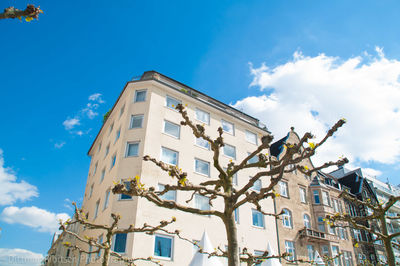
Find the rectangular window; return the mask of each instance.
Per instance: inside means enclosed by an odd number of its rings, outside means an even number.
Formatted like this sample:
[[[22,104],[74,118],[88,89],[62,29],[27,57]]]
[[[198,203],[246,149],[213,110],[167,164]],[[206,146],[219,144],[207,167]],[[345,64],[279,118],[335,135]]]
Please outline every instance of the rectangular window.
[[[103,235],[104,234],[100,235],[98,239],[98,243],[102,244],[103,242]],[[96,257],[97,259],[100,258],[101,254],[101,249],[99,249],[98,254],[97,252]]]
[[[172,259],[173,239],[173,238],[169,236],[155,234],[154,252],[154,256],[156,257],[160,257],[164,259]]]
[[[337,246],[333,246],[332,244],[332,257],[334,258],[333,263],[334,261],[334,266],[338,266],[341,265],[339,255],[339,247]]]
[[[339,211],[339,207],[338,200],[336,199],[332,199],[334,211],[336,213],[340,212]]]
[[[109,130],[109,134],[111,134],[112,131],[114,126],[114,124],[113,122],[110,126]]]
[[[249,165],[250,164],[259,162],[259,160],[258,156],[254,155],[256,156],[254,156],[248,160]],[[249,155],[252,153],[248,152],[248,156]]]
[[[294,261],[296,258],[295,246],[293,241],[285,241],[285,249],[286,253],[290,254],[285,258],[290,261]]]
[[[201,174],[208,176],[210,175],[210,163],[199,159],[195,159],[195,172]]]
[[[254,133],[247,130],[245,132],[245,137],[247,141],[253,144],[257,145],[257,134]]]
[[[301,187],[299,189],[300,195],[300,199],[302,203],[307,203],[307,198],[306,189]]]
[[[97,217],[99,208],[100,200],[98,200],[95,205],[94,215],[94,219]]]
[[[325,232],[325,224],[324,220],[322,216],[318,216],[317,221],[318,219],[318,228],[320,232]]]
[[[118,129],[118,131],[116,133],[115,139],[114,143],[117,142],[117,141],[120,137],[121,129]]]
[[[255,191],[260,192],[260,191],[262,187],[262,183],[260,179],[258,179],[258,180],[254,182],[253,186],[250,188]]]
[[[104,168],[101,173],[100,179],[100,183],[104,180],[105,174],[105,168]]]
[[[128,200],[132,199],[132,196],[124,194],[120,194],[119,199],[122,200]],[[128,191],[130,190],[130,183],[129,181],[125,181],[123,182],[125,186]]]
[[[108,206],[110,194],[110,190],[107,190],[105,193],[105,198],[103,208],[103,210],[107,208]]]
[[[234,124],[226,121],[224,120],[221,121],[222,125],[222,128],[224,132],[234,135]]]
[[[308,257],[309,261],[313,261],[314,259],[314,252],[315,254],[314,250],[314,246],[312,245],[307,245],[307,249]]]
[[[210,143],[206,140],[205,140],[202,138],[196,138],[195,143],[198,146],[205,148],[205,149],[210,150]]]
[[[354,238],[358,241],[358,242],[362,240],[361,231],[358,229],[353,229]]]
[[[336,235],[336,231],[334,227],[333,227],[329,224],[327,224],[328,230],[329,233],[335,235]]]
[[[264,215],[260,212],[256,210],[252,209],[252,225],[257,227],[261,227],[264,228]]]
[[[93,193],[94,184],[92,184],[90,188],[89,195],[89,197],[90,199]]]
[[[177,165],[178,163],[178,159],[179,153],[173,150],[163,147],[162,146],[161,157],[161,161],[162,161],[169,164],[173,165]]]
[[[120,116],[119,114],[120,118],[124,112],[125,106],[126,105],[123,105],[120,110]]]
[[[164,133],[165,133],[178,139],[180,138],[180,125],[164,120],[164,130],[163,128]]]
[[[98,163],[96,161],[95,167],[94,165],[93,175],[95,175],[97,170]]]
[[[319,192],[318,190],[314,190],[313,192],[314,198],[314,203],[316,204],[320,204],[320,199]]]
[[[111,159],[111,163],[110,168],[111,170],[113,168],[116,162],[116,154],[114,154]]]
[[[130,129],[141,128],[142,128],[143,124],[143,121],[144,115],[132,115],[131,118],[130,125]]]
[[[239,223],[239,208],[236,208],[234,211],[234,218],[236,223]]]
[[[164,194],[159,196],[161,199],[165,200],[176,201],[176,191],[174,190],[170,190]],[[160,184],[158,184],[158,187],[159,191],[163,191],[165,187],[164,185]]]
[[[139,146],[139,142],[128,142],[126,148],[126,153],[125,157],[129,157],[138,156]]]
[[[234,159],[236,159],[236,149],[235,147],[228,144],[225,144],[223,147],[223,151],[224,155],[225,155]]]
[[[105,157],[108,155],[110,147],[110,146],[109,144],[106,148],[105,153]]]
[[[195,196],[195,208],[200,209],[198,210],[203,210],[207,211],[210,210],[209,199],[210,198],[197,194]]]
[[[86,264],[87,264],[91,263],[91,259],[92,253],[91,253],[93,250],[93,246],[91,245],[89,245],[89,253],[87,255],[87,259]]]
[[[352,256],[351,252],[347,251],[344,251],[344,266],[353,266],[352,257]]]
[[[175,108],[176,108],[178,104],[181,104],[181,101],[169,96],[166,96],[166,106],[169,108],[176,110]]]
[[[135,93],[134,102],[142,102],[146,101],[146,98],[147,90],[136,90]]]
[[[98,147],[98,152],[100,152],[102,144],[101,142]]]
[[[210,124],[210,115],[209,113],[196,108],[196,119],[208,125]]]
[[[284,181],[279,181],[280,191],[280,195],[284,197],[289,197],[288,188],[288,183]]]
[[[329,193],[325,191],[322,191],[323,200],[323,204],[327,206],[331,206],[330,205]]]
[[[127,234],[125,233],[114,234],[114,244],[112,249],[114,252],[121,253],[125,253],[126,249]]]

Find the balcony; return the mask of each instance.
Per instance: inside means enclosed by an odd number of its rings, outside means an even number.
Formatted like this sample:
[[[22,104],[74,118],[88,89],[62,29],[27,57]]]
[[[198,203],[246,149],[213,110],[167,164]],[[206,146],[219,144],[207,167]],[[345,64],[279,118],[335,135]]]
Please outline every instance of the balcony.
[[[311,229],[306,228],[299,230],[300,236],[301,237],[307,237],[309,241],[328,241],[327,236],[327,234],[323,232]]]

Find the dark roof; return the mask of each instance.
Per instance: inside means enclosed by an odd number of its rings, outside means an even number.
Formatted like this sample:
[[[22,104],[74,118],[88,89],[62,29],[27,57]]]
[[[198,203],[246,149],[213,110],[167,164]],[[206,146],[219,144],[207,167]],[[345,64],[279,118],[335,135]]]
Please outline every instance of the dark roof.
[[[278,157],[283,150],[283,146],[288,138],[289,136],[289,132],[285,137],[273,143],[270,147],[270,152],[272,156]]]

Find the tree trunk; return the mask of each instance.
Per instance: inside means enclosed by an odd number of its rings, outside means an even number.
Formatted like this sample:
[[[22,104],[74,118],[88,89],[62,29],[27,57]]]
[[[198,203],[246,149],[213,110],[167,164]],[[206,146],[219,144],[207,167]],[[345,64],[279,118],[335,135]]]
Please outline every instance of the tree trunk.
[[[230,215],[227,214],[224,221],[225,226],[227,235],[228,247],[228,265],[231,266],[240,266],[239,251],[237,236],[237,230],[233,212],[231,212]]]
[[[111,248],[111,244],[112,236],[110,232],[109,231],[106,237],[107,237],[107,248],[104,249],[104,252],[102,266],[108,266],[109,264]]]
[[[395,258],[393,250],[391,241],[392,239],[388,237],[384,239],[383,240],[386,252],[387,258],[387,262],[389,266],[395,266]],[[382,234],[386,236],[388,236],[389,235],[387,227],[386,220],[384,215],[381,215],[380,220],[380,221],[382,228]]]

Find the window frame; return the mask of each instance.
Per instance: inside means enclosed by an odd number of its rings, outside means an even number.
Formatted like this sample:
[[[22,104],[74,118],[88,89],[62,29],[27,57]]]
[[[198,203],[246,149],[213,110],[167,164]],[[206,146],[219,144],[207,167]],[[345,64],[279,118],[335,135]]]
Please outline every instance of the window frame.
[[[105,195],[104,199],[103,210],[104,210],[108,207],[110,198],[111,190],[109,189],[107,189]]]
[[[292,254],[288,256],[285,258],[291,261],[297,260],[296,259],[296,250],[295,243],[294,241],[286,240],[285,241],[285,252],[290,253]],[[290,250],[293,250],[293,253],[290,252]],[[291,246],[287,244],[289,244],[290,242]]]
[[[223,130],[223,132],[227,133],[233,136],[235,136],[235,127],[234,123],[232,123],[226,120],[222,119],[221,120],[221,127]],[[224,123],[232,125],[232,133],[228,131],[225,131],[224,127]]]
[[[286,228],[293,229],[293,216],[291,211],[287,208],[283,208],[282,211],[282,226]],[[286,221],[288,222],[285,222]]]
[[[236,147],[232,145],[225,143],[223,144],[225,144],[223,148],[223,155],[229,158],[236,160],[236,155],[237,157],[236,151]],[[230,157],[232,156],[226,154],[225,151],[225,149],[227,146],[235,148],[234,149],[234,157]]]
[[[207,125],[210,125],[210,122],[211,118],[210,113],[205,111],[201,109],[196,107],[195,110],[195,118],[196,120],[201,122]],[[204,121],[198,118],[198,111],[204,113],[208,115],[208,121]]]
[[[301,187],[300,185],[299,190],[300,198],[300,202],[303,203],[307,204],[308,200],[307,202],[307,191],[305,187]]]
[[[156,233],[154,234],[153,243],[153,257],[158,259],[163,260],[173,261],[174,255],[174,238],[173,236],[162,234]],[[158,257],[155,253],[156,243],[156,237],[167,238],[171,240],[170,255],[169,257],[159,256]]]
[[[161,161],[169,165],[177,166],[179,163],[179,152],[175,150],[162,146],[161,145],[160,161]],[[171,151],[177,154],[176,159],[176,164],[172,164],[163,160],[163,151],[164,149],[167,150]]]
[[[146,102],[147,98],[147,89],[142,89],[138,90],[135,90],[134,99],[133,103],[134,101],[134,103],[141,102]],[[138,100],[138,93],[143,93],[144,91],[144,99],[142,100]]]
[[[138,157],[139,155],[140,141],[129,141],[127,142],[126,143],[125,154],[125,158]],[[129,149],[129,145],[135,145],[133,144],[137,144],[137,154],[135,155],[128,155]]]
[[[172,104],[170,107],[168,104],[168,98],[173,100],[177,102],[179,103],[177,104],[182,104],[182,100],[180,100],[174,97],[167,95],[166,94],[165,103],[165,107],[166,107],[177,112],[178,112],[175,108],[177,107],[173,105],[175,104]]]
[[[202,148],[209,151],[211,146],[209,142],[200,137],[201,138],[194,137],[195,141],[195,146]],[[199,139],[203,141],[208,144],[207,147],[201,145],[197,143],[197,139],[198,141]]]
[[[104,167],[101,172],[100,178],[100,182],[98,183],[102,183],[105,177],[106,169],[105,167]]]
[[[174,138],[179,139],[180,139],[181,127],[180,125],[172,122],[168,120],[164,119],[163,122],[163,133]],[[165,128],[166,130],[166,124],[168,123],[172,125],[172,126],[176,126],[178,129],[178,136],[176,136],[167,132],[166,132]]]
[[[144,116],[144,114],[132,114],[131,117],[129,127],[129,129],[138,129],[143,128]],[[141,120],[140,127],[133,127],[133,118],[135,117],[141,117]]]
[[[305,228],[310,229],[312,228],[311,218],[310,215],[309,215],[305,213],[304,215],[303,213],[303,223],[305,227]],[[306,222],[307,222],[309,226],[307,226]],[[307,219],[304,218],[308,217],[307,218]]]
[[[280,180],[278,184],[279,184],[280,190],[280,196],[287,198],[289,198],[289,191],[288,182],[283,180]],[[282,187],[283,189],[282,185],[284,185],[284,192],[286,193],[282,193]]]
[[[119,140],[121,133],[121,127],[116,131],[115,140],[114,138],[114,143],[115,143]]]
[[[165,200],[176,202],[177,200],[177,191],[175,190],[171,190],[169,191],[163,195],[159,195],[160,199]],[[164,184],[158,183],[158,191],[160,191],[164,190],[165,186]],[[173,194],[173,198],[172,200],[167,198],[166,197],[167,194],[172,192]]]
[[[211,209],[211,205],[209,203],[209,198],[207,197],[196,193],[194,196],[194,208],[204,211],[210,211]],[[197,207],[197,203],[199,203],[195,200],[199,198],[203,198],[201,199],[206,200],[207,198],[207,204],[208,208],[206,209]]]
[[[114,153],[111,158],[111,161],[110,170],[113,169],[116,163],[116,161],[117,153]]]
[[[124,194],[119,194],[118,197],[118,201],[128,201],[133,200],[133,196],[128,195]],[[126,184],[130,184],[130,182],[126,180],[121,180],[121,181],[124,185],[125,186]],[[128,197],[126,198],[121,198],[123,197]],[[129,188],[128,191],[130,190]]]
[[[319,191],[320,190],[313,190],[313,203],[319,205],[321,204],[321,197]]]
[[[111,248],[112,251],[117,253],[120,254],[126,254],[127,245],[128,239],[128,234],[126,233],[120,233],[113,235],[113,236]],[[118,235],[126,235],[125,242],[125,247],[123,253],[121,250],[120,252],[116,251],[115,252],[115,247],[117,236]]]
[[[265,219],[264,214],[263,214],[259,211],[254,209],[250,209],[252,210],[251,215],[252,213],[252,225],[253,227],[265,229]],[[254,218],[254,214],[257,214],[258,217],[260,214],[261,218],[262,226],[256,225],[255,226],[254,220],[255,222]]]
[[[98,199],[95,204],[94,216],[93,219],[96,219],[99,213],[100,201],[100,199]]]
[[[256,145],[258,145],[258,135],[255,133],[246,129],[245,132],[245,140],[249,143]],[[255,143],[249,140],[248,137],[249,134],[253,135],[254,137],[255,135]]]
[[[194,159],[194,172],[197,174],[202,175],[208,177],[210,177],[211,171],[211,166],[210,162],[200,159],[196,157]],[[208,166],[208,174],[207,174],[200,172],[197,171],[197,162],[206,163]]]

